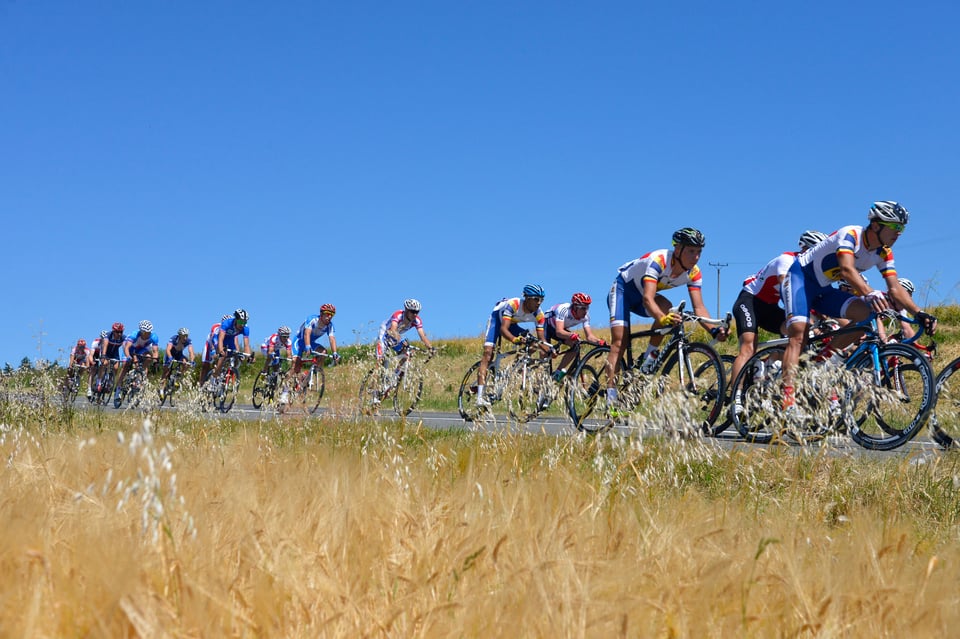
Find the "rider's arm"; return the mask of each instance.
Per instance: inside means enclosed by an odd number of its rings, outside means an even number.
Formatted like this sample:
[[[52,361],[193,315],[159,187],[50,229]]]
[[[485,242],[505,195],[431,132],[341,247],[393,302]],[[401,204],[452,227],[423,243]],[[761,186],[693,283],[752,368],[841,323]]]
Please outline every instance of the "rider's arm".
[[[425,333],[422,327],[417,328],[418,335],[420,339],[423,343],[426,348],[433,348]]]
[[[337,345],[335,337],[331,334],[329,337],[330,346],[332,353],[332,355],[336,356],[337,354]]]
[[[648,315],[656,326],[664,326],[668,324],[673,323],[667,314],[662,311],[656,301],[657,289],[657,281],[651,277],[647,277],[642,280],[643,305]]]

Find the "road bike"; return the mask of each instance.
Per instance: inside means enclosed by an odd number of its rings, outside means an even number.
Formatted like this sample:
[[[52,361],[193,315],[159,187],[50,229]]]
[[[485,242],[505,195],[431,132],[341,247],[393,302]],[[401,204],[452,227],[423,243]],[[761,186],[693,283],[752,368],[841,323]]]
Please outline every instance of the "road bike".
[[[788,436],[798,442],[815,441],[832,432],[847,432],[858,445],[871,450],[891,450],[904,444],[920,431],[932,413],[936,399],[934,375],[928,358],[911,344],[923,334],[922,326],[909,341],[886,343],[877,321],[893,311],[885,311],[879,314],[873,313],[865,320],[810,337],[804,354],[795,374],[795,407],[785,412],[782,407],[782,360],[786,345],[780,344],[759,349],[745,364],[733,384],[732,419],[739,433],[747,441],[765,443]],[[836,354],[826,361],[827,346],[840,335],[863,335],[846,358]],[[904,318],[908,323],[919,324],[916,320]]]
[[[636,409],[653,407],[669,395],[683,398],[679,408],[684,410],[697,428],[707,431],[720,415],[723,406],[726,380],[724,362],[710,343],[691,341],[685,325],[694,321],[729,328],[731,314],[722,320],[700,316],[684,311],[684,302],[670,312],[680,315],[680,322],[672,326],[631,332],[628,324],[624,331],[630,336],[625,341],[619,364],[618,403],[613,409],[617,414],[590,419],[597,405],[605,396],[604,372],[610,349],[609,345],[597,346],[583,356],[575,371],[567,401],[568,415],[580,431],[595,432],[606,430],[614,425],[618,416]],[[655,335],[665,335],[653,364],[646,369],[633,355],[633,343],[637,340],[645,340]]]
[[[119,363],[119,359],[108,359],[96,361],[97,370],[94,376],[94,385],[92,391],[91,401],[98,405],[107,405],[111,400],[113,391],[116,372],[116,368]]]
[[[119,390],[119,394],[114,395],[113,404],[114,408],[119,409],[125,402],[127,408],[135,408],[140,405],[147,382],[147,359],[154,359],[150,357],[139,356],[125,376]]]
[[[935,441],[945,448],[952,448],[960,446],[960,375],[956,375],[960,369],[960,356],[947,364],[938,374],[935,381],[935,387],[937,395],[937,401],[934,413],[931,417],[930,423]]]
[[[378,362],[364,377],[361,383],[359,394],[361,411],[365,414],[373,414],[378,412],[383,402],[392,400],[393,408],[397,415],[404,418],[414,410],[422,396],[426,366],[435,353],[435,349],[423,349],[408,343],[398,356],[396,364],[386,358],[383,363]]]
[[[335,361],[333,356],[321,351],[314,350],[309,353],[311,359],[307,368],[301,370],[296,376],[289,372],[282,392],[288,392],[292,404],[300,407],[309,414],[313,414],[317,411],[325,389],[325,378],[323,362],[327,358]]]
[[[84,374],[87,370],[87,366],[77,364],[70,367],[67,372],[62,383],[61,392],[64,404],[68,405],[72,405],[76,399],[79,391]]]
[[[225,360],[219,374],[209,374],[203,385],[201,396],[201,409],[205,411],[211,408],[223,413],[229,412],[235,403],[240,385],[240,363],[245,359],[254,357],[243,352],[232,350],[227,350]]]
[[[185,376],[188,375],[193,366],[193,362],[186,360],[173,360],[170,365],[170,373],[163,385],[158,391],[160,406],[163,406],[165,403],[171,407],[175,407],[174,398],[175,394],[180,391],[185,380]]]
[[[289,384],[287,378],[289,371],[289,364],[284,367],[284,362],[291,362],[291,358],[271,356],[271,361],[266,370],[261,370],[256,377],[252,391],[252,403],[255,408],[260,409],[265,406],[273,406],[281,414],[285,413],[290,404]]]

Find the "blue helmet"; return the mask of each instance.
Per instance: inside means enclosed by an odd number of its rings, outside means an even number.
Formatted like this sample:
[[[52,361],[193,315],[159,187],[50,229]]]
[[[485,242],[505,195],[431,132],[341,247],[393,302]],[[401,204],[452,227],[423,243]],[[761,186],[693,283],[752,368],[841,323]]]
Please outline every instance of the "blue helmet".
[[[535,297],[544,298],[545,296],[544,289],[540,285],[534,284],[526,284],[523,289],[523,297]]]

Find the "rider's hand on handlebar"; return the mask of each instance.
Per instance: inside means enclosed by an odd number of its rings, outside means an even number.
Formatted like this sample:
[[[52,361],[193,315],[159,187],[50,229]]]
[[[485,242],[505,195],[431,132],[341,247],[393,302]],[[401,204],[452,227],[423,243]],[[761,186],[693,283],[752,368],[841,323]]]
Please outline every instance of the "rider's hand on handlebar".
[[[664,327],[673,326],[680,323],[681,319],[680,315],[676,313],[671,312],[662,316],[657,322],[658,326]]]
[[[924,331],[930,335],[934,335],[936,330],[938,321],[936,317],[923,311],[919,311],[914,318],[923,325]]]

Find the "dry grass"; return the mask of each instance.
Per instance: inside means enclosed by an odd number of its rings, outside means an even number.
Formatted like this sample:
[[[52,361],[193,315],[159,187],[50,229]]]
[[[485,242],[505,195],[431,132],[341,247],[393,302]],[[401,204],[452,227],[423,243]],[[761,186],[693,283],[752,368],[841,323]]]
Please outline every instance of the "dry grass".
[[[214,423],[191,417],[146,428],[132,416],[81,415],[67,427],[47,428],[28,421],[6,426],[0,440],[0,515],[5,524],[0,535],[0,633],[4,636],[235,636],[661,636],[946,636],[959,624],[958,458],[951,454],[920,460],[890,458],[880,461],[777,449],[719,451],[700,442],[437,433],[369,422]]]

